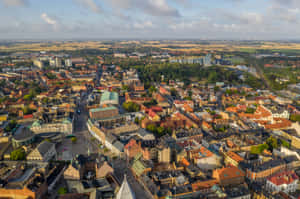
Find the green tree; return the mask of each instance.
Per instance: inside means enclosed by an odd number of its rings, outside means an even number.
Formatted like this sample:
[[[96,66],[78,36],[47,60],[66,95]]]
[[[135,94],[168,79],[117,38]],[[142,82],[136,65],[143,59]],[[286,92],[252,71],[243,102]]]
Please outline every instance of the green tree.
[[[23,99],[27,101],[31,101],[33,98],[33,96],[29,94],[25,95],[24,95]]]
[[[23,148],[18,148],[20,149],[13,150],[10,155],[11,159],[12,160],[16,161],[21,160],[25,160],[26,156],[26,154]]]
[[[270,147],[268,147],[272,153],[273,149],[279,148],[278,147],[278,140],[274,137],[272,136],[268,138],[266,142],[266,144]]]
[[[134,121],[137,125],[138,124],[140,123],[140,120],[137,116]]]
[[[27,106],[26,105],[23,109],[24,116],[25,115],[30,114],[34,111],[32,110]]]
[[[266,144],[262,144],[257,146],[252,146],[250,152],[250,153],[255,154],[261,154],[264,150],[268,149],[269,146]]]
[[[157,129],[157,128],[155,124],[150,124],[148,125],[147,125],[146,129],[151,132],[154,133],[156,133]]]
[[[124,90],[128,91],[129,90],[129,86],[127,85],[122,85],[122,90]]]
[[[62,187],[58,189],[57,193],[60,195],[66,194],[67,193],[67,189],[64,187]]]
[[[290,148],[290,143],[288,141],[281,139],[280,142],[281,140],[281,145],[286,148]]]
[[[137,104],[133,102],[124,102],[123,105],[122,105],[125,110],[129,112],[138,112],[140,110],[140,106]]]
[[[157,129],[156,129],[159,136],[161,136],[165,134],[165,128],[160,126],[161,127],[157,127]]]
[[[290,116],[290,120],[294,122],[300,122],[300,115],[298,114],[293,114]]]
[[[252,114],[255,113],[256,109],[248,107],[247,108],[245,112],[246,113]]]
[[[77,137],[72,137],[71,139],[72,143],[76,143],[77,141]]]

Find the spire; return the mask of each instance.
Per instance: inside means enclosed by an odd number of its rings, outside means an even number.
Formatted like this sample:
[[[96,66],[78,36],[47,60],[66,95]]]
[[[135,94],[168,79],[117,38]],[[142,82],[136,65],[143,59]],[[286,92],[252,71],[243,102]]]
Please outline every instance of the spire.
[[[124,174],[124,179],[122,184],[117,194],[116,199],[135,199],[135,195],[130,186],[127,180],[127,176],[128,175]]]

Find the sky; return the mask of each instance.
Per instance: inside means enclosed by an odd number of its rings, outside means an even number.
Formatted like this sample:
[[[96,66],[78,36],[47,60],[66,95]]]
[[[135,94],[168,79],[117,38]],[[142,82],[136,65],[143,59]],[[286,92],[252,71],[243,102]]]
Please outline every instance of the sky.
[[[242,40],[300,40],[300,0],[0,0],[0,40],[13,39],[216,39],[221,40],[225,39]]]

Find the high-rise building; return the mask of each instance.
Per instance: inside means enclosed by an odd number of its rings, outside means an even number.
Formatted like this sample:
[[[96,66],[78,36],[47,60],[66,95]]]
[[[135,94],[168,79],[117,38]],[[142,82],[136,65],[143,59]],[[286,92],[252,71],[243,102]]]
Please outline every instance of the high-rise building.
[[[68,67],[72,67],[72,60],[70,59],[65,59],[65,66]]]
[[[62,62],[61,58],[57,57],[55,59],[55,66],[58,67],[62,67]]]
[[[204,58],[204,66],[211,66],[211,62],[212,64],[211,59],[211,54],[207,54]]]
[[[36,66],[40,68],[43,68],[44,66],[44,64],[41,60],[37,59],[33,61],[34,66]]]

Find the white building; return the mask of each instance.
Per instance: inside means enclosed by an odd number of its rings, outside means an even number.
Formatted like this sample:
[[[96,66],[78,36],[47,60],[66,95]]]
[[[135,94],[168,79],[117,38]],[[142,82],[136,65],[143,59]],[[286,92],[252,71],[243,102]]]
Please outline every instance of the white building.
[[[285,171],[276,174],[268,178],[266,182],[266,188],[271,192],[278,192],[282,191],[287,193],[296,191],[298,186],[298,181],[299,177],[297,175],[294,171]]]

